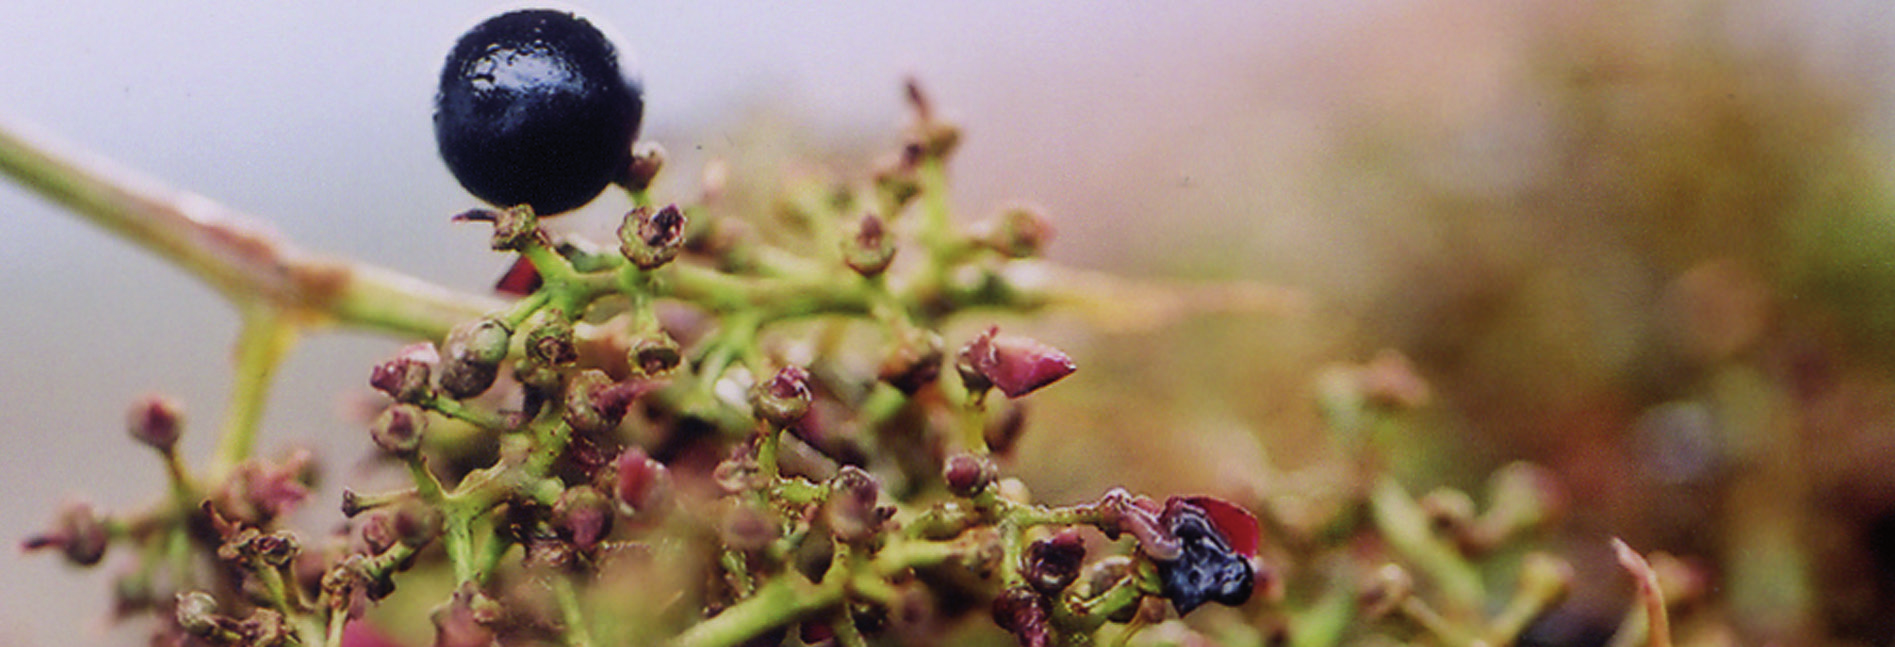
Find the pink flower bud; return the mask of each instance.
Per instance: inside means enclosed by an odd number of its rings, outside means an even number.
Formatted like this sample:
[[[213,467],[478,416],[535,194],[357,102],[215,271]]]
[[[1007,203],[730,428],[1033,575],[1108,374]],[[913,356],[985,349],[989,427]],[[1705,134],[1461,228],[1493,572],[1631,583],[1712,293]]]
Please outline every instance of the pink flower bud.
[[[133,438],[164,453],[171,452],[181,433],[183,411],[181,405],[168,397],[158,394],[147,394],[131,407],[128,418],[128,429]]]
[[[622,514],[633,517],[640,516],[655,517],[670,496],[670,475],[665,465],[649,457],[643,449],[635,446],[625,449],[617,461],[617,477],[614,489],[615,500]]]
[[[370,378],[370,385],[401,403],[417,403],[429,394],[431,374],[440,361],[440,354],[432,342],[421,342],[406,346],[399,350],[394,358],[375,367]]]
[[[997,327],[991,327],[961,349],[957,365],[970,390],[984,390],[989,384],[1013,399],[1023,396],[1071,374],[1077,368],[1069,356],[1055,348],[1029,338],[999,334]]]

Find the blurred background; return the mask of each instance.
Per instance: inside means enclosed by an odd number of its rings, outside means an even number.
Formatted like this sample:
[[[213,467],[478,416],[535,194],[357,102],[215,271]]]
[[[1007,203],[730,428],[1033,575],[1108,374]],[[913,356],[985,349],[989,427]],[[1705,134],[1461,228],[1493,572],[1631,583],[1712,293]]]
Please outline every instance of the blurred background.
[[[1334,2],[1109,3],[595,3],[584,10],[612,26],[641,63],[648,94],[644,134],[674,153],[663,189],[686,198],[706,160],[822,159],[855,176],[898,140],[902,79],[915,74],[967,135],[953,170],[956,206],[970,218],[1023,198],[1044,205],[1058,231],[1053,259],[1121,274],[1170,279],[1259,281],[1302,290],[1312,307],[1292,314],[1206,317],[1157,330],[1106,333],[1054,316],[1036,331],[1074,354],[1083,370],[1042,396],[1013,470],[1052,503],[1090,497],[1112,484],[1149,492],[1214,491],[1262,507],[1322,497],[1322,466],[1335,460],[1315,405],[1321,377],[1394,349],[1431,388],[1395,466],[1412,489],[1478,486],[1495,467],[1522,457],[1553,468],[1575,501],[1552,544],[1588,574],[1561,617],[1617,620],[1631,587],[1609,569],[1608,536],[1702,560],[1721,612],[1751,641],[1891,645],[1895,630],[1895,212],[1895,6],[1877,0]],[[0,116],[263,217],[308,248],[369,260],[464,290],[484,290],[505,266],[477,228],[449,227],[448,216],[474,206],[436,159],[428,115],[441,59],[460,30],[494,11],[447,1],[284,6],[220,0],[156,3],[71,0],[0,8]],[[185,446],[204,456],[224,398],[235,314],[184,274],[3,182],[0,189],[0,471],[0,523],[12,543],[48,521],[61,500],[82,496],[116,510],[157,498],[162,466],[124,436],[123,406],[154,388],[181,398],[193,414]],[[330,490],[310,518],[320,524],[367,444],[348,412],[392,340],[344,334],[310,337],[280,373],[263,447],[311,443],[327,457]],[[130,644],[141,634],[108,627],[108,573],[71,571],[52,555],[0,557],[0,645]],[[609,221],[627,205],[610,192],[575,220]]]

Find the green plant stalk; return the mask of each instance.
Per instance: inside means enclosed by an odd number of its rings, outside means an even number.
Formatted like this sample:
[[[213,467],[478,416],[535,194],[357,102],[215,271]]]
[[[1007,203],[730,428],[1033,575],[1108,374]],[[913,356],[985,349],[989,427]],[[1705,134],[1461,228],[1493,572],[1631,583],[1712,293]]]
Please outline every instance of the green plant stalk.
[[[1425,515],[1415,501],[1393,477],[1386,476],[1378,480],[1370,497],[1371,513],[1376,527],[1391,547],[1431,579],[1448,605],[1449,616],[1457,621],[1475,617],[1486,599],[1485,588],[1478,571],[1453,548],[1432,533]]]
[[[254,303],[244,303],[241,308],[243,322],[240,331],[237,352],[237,363],[221,435],[209,469],[212,482],[221,482],[237,464],[249,457],[253,450],[272,381],[278,366],[293,347],[298,335],[295,324],[287,319],[284,311]]]
[[[568,647],[591,647],[594,643],[577,594],[570,579],[563,575],[556,574],[548,578],[548,584],[551,589],[562,616],[565,642]]]
[[[363,263],[311,255],[274,236],[260,220],[196,194],[173,189],[44,137],[29,137],[18,126],[0,123],[0,171],[44,198],[64,206],[115,235],[148,249],[204,281],[233,303],[264,302],[296,315],[292,320],[326,322],[409,337],[439,338],[453,325],[499,307],[502,303],[489,297],[456,292],[400,273]]]

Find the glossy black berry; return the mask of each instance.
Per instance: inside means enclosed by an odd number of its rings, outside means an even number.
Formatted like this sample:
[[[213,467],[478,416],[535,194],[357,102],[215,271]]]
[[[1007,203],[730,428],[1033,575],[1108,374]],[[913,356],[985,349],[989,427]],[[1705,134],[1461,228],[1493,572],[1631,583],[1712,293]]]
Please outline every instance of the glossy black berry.
[[[1178,559],[1157,562],[1164,597],[1169,598],[1180,614],[1187,613],[1206,602],[1213,601],[1232,606],[1242,604],[1250,597],[1255,581],[1255,568],[1244,556],[1235,550],[1202,508],[1188,504],[1168,506],[1161,521],[1166,530],[1182,542],[1182,554]]]
[[[440,154],[458,181],[476,197],[498,206],[530,205],[538,215],[550,215],[575,209],[594,199],[607,185],[625,176],[632,160],[631,150],[642,116],[642,90],[629,69],[621,69],[618,51],[593,24],[563,11],[521,10],[490,18],[464,34],[447,57],[435,102],[434,127]]]

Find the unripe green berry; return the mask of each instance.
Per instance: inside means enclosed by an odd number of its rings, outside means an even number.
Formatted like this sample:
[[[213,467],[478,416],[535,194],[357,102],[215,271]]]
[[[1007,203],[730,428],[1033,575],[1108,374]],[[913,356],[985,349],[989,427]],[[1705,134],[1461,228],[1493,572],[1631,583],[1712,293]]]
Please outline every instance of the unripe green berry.
[[[464,398],[476,396],[486,391],[494,383],[500,365],[507,355],[512,333],[504,323],[496,319],[487,318],[465,323],[454,328],[449,334],[442,347],[444,359],[439,385],[443,392],[454,398]]]
[[[651,207],[642,206],[628,212],[618,231],[621,253],[638,268],[645,270],[655,269],[673,260],[684,247],[687,219],[675,204],[654,211]]]

